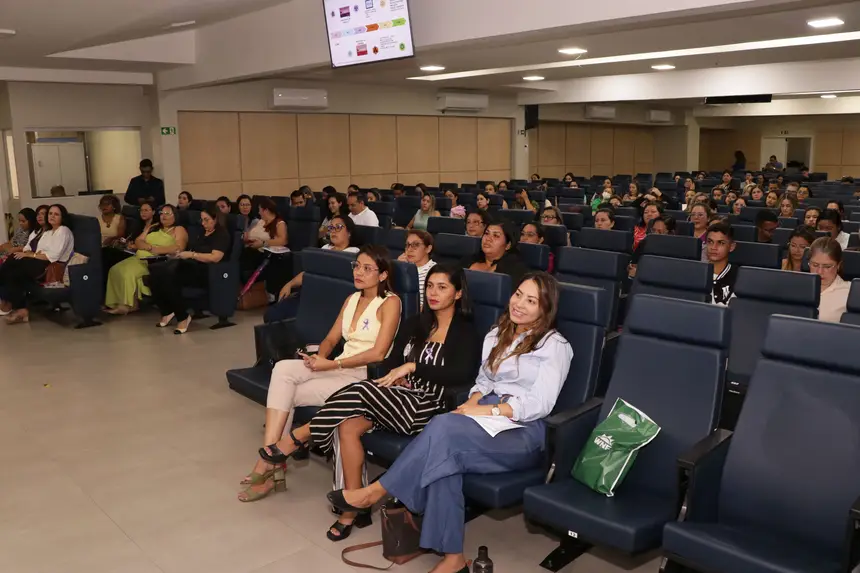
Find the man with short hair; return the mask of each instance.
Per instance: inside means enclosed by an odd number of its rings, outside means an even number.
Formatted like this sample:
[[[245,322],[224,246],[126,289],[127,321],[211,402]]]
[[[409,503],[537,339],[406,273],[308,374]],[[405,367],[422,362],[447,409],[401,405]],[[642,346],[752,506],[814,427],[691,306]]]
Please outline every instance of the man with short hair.
[[[770,210],[761,210],[757,215],[755,224],[757,233],[756,238],[756,242],[763,243],[771,243],[774,231],[778,227],[779,223],[778,217],[776,213]]]
[[[706,235],[706,243],[707,259],[713,266],[713,289],[710,303],[726,307],[730,299],[734,297],[734,287],[738,273],[738,269],[729,263],[729,255],[736,247],[731,226],[724,222],[716,222],[709,226]]]
[[[291,193],[290,197],[291,203],[291,207],[306,207],[306,198],[301,190],[296,190]]]
[[[379,227],[379,221],[376,213],[366,206],[366,198],[363,192],[353,192],[348,193],[347,203],[350,213],[350,217],[356,225]]]
[[[158,206],[165,204],[165,196],[164,185],[162,180],[153,176],[153,162],[149,159],[142,159],[139,164],[139,168],[141,175],[135,177],[130,180],[124,199],[127,204],[135,206],[139,206],[145,203],[149,203]]]
[[[392,185],[391,189],[394,197],[396,198],[404,195],[404,185],[400,183],[396,183]]]

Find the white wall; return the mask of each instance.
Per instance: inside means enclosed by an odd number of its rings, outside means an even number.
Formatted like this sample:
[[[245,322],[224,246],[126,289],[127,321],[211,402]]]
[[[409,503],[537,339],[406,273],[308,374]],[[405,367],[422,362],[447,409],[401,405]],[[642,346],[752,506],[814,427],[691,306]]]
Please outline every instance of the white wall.
[[[614,124],[645,125],[657,127],[667,125],[650,123],[646,120],[648,111],[652,109],[664,109],[672,112],[672,121],[670,125],[684,125],[685,108],[670,109],[658,106],[635,103],[625,103],[611,104],[616,110],[616,118],[612,120],[599,120],[589,119],[585,117],[586,104],[566,104],[552,104],[540,105],[539,115],[541,121],[581,122]]]
[[[123,193],[127,187],[130,178],[136,176],[139,172],[138,167],[141,156],[141,141],[140,132],[136,130],[103,130],[87,132],[85,137],[90,171],[90,181],[93,189],[100,190],[112,189],[115,194]]]

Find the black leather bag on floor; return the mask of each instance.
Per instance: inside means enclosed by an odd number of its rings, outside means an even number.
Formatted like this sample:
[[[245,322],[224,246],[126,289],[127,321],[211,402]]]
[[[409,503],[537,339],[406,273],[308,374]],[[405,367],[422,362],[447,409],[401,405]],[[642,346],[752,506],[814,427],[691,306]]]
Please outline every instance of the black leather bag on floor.
[[[377,542],[361,544],[345,548],[342,552],[342,559],[348,566],[385,571],[395,564],[402,565],[427,552],[419,546],[421,532],[422,516],[411,513],[404,505],[394,500],[389,500],[381,507],[382,540]],[[380,567],[356,562],[345,557],[349,553],[362,550],[382,545],[384,558],[391,562],[387,567]]]

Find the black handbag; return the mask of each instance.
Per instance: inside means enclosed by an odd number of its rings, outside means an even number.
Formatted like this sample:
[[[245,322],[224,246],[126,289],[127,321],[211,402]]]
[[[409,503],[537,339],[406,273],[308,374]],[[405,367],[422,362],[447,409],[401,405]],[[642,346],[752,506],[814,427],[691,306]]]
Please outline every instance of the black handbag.
[[[427,552],[419,546],[423,516],[412,513],[402,504],[394,500],[389,500],[381,507],[382,541],[361,544],[345,548],[342,552],[342,559],[344,563],[353,567],[364,568],[385,571],[395,564],[402,565]],[[346,554],[382,545],[384,558],[391,562],[387,567],[380,567],[356,562],[347,558]]]
[[[304,344],[298,337],[293,321],[282,321],[255,326],[255,345],[257,358],[256,365],[268,364],[273,367],[275,363],[281,360],[297,358],[296,352],[304,348]]]

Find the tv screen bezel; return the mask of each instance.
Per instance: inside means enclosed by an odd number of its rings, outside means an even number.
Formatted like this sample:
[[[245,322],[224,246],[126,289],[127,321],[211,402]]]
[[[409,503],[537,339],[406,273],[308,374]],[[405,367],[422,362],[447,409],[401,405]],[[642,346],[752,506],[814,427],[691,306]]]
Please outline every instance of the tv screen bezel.
[[[326,40],[329,53],[330,65],[331,69],[338,69],[351,68],[355,67],[409,59],[416,57],[416,50],[413,31],[410,4],[411,0],[405,0],[407,7],[407,20],[409,32],[409,37],[412,48],[412,54],[395,58],[390,58],[379,61],[375,61],[359,62],[354,64],[335,66],[333,59],[333,54],[331,44],[330,31],[328,25],[328,13],[325,4],[325,0],[320,0],[323,7],[325,27],[326,29]],[[346,0],[353,2],[358,2],[364,0]]]

